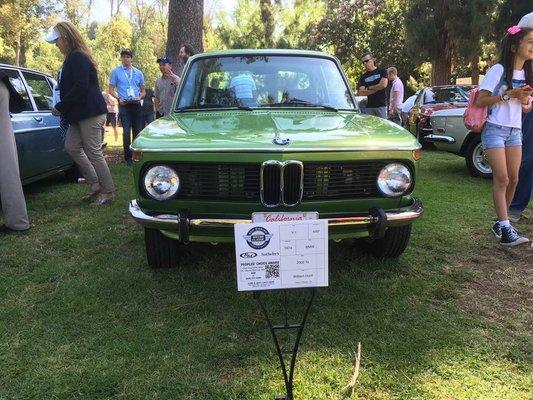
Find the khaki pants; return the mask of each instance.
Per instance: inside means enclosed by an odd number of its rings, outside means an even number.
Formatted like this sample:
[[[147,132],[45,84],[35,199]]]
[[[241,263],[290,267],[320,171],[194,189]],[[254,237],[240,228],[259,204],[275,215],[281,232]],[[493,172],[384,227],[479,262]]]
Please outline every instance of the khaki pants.
[[[70,124],[66,135],[65,144],[65,150],[79,167],[81,172],[86,179],[89,185],[99,184],[103,193],[110,193],[115,191],[112,177],[107,164],[103,155],[101,134],[103,125],[106,119],[106,113],[98,116],[92,117]]]
[[[24,195],[21,183],[18,161],[17,149],[9,112],[9,93],[4,83],[0,81],[0,196],[4,218],[4,224],[9,228],[15,230],[25,230],[29,228],[29,223]]]

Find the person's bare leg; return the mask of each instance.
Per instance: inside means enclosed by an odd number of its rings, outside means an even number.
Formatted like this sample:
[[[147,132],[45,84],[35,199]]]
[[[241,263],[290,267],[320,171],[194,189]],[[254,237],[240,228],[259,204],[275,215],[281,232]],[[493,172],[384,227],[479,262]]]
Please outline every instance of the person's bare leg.
[[[509,181],[506,192],[506,205],[508,209],[511,202],[514,196],[515,191],[518,183],[519,175],[519,171],[522,158],[522,146],[514,146],[505,148],[505,152],[507,168],[507,173]]]
[[[485,150],[489,163],[491,166],[493,174],[493,184],[492,188],[494,207],[499,221],[508,220],[507,211],[507,199],[506,194],[509,181],[506,158],[506,153],[504,148],[492,148]]]

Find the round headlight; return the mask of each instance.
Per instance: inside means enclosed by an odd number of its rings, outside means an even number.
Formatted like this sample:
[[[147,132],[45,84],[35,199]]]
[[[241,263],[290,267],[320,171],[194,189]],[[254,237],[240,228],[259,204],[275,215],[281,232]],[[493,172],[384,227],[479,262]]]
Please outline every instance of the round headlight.
[[[404,165],[397,163],[392,163],[385,166],[380,172],[377,179],[377,186],[382,194],[387,197],[397,197],[402,195],[410,189],[412,185],[412,179],[410,170]]]
[[[144,179],[144,186],[148,194],[153,198],[157,200],[167,200],[178,192],[180,185],[180,180],[175,170],[166,166],[159,165],[149,168],[145,174]]]

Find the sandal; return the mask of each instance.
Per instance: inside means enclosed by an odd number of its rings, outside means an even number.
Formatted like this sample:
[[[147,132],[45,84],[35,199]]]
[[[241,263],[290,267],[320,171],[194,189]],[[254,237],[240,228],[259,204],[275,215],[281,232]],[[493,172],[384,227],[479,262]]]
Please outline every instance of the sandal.
[[[108,193],[106,194],[102,193],[90,204],[94,206],[99,206],[107,204],[112,202],[116,199],[114,193]]]
[[[90,202],[95,199],[98,194],[100,193],[100,189],[96,190],[93,190],[84,195],[81,199],[84,202]]]

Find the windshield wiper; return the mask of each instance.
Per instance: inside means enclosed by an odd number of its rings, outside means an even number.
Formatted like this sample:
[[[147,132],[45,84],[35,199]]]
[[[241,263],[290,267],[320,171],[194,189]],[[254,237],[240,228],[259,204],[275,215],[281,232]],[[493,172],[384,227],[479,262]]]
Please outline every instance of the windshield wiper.
[[[207,109],[236,109],[249,111],[253,111],[255,109],[253,108],[248,106],[236,105],[235,106],[215,104],[200,104],[202,105],[189,106],[177,108],[176,107],[175,112],[190,111],[200,110]]]
[[[321,104],[317,104],[303,100],[297,99],[291,99],[286,101],[275,103],[268,103],[261,106],[272,107],[297,106],[309,107],[313,107],[325,109],[331,111],[338,112],[338,109],[332,106],[328,105]]]

